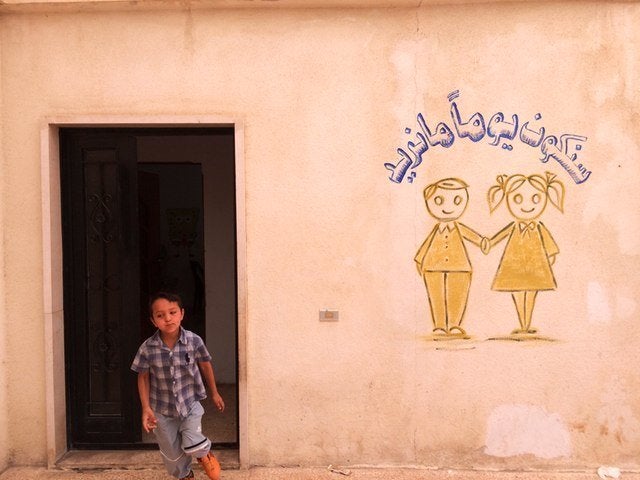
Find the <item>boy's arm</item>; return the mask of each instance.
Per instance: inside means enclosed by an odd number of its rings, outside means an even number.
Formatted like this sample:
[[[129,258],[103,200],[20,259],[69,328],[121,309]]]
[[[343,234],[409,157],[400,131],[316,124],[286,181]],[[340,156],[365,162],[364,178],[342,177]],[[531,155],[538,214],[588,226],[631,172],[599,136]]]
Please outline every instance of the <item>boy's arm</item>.
[[[202,375],[211,393],[212,399],[214,404],[220,412],[224,411],[225,406],[224,402],[217,389],[214,373],[212,365],[210,361],[202,361],[197,363]]]
[[[474,230],[461,223],[457,223],[461,232],[462,237],[467,240],[471,242],[477,246],[481,246],[482,241],[484,237],[478,233]]]
[[[416,263],[416,267],[419,275],[422,275],[423,262],[433,239],[437,230],[438,226],[436,223],[436,225],[429,234],[418,250],[414,258],[414,262]]]
[[[157,420],[153,411],[150,406],[150,398],[149,375],[148,371],[138,373],[138,390],[142,408],[142,426],[147,433],[156,428]]]
[[[462,237],[467,240],[478,246],[485,255],[489,253],[490,249],[490,243],[488,238],[481,235],[472,229],[461,223],[458,223],[461,233]]]

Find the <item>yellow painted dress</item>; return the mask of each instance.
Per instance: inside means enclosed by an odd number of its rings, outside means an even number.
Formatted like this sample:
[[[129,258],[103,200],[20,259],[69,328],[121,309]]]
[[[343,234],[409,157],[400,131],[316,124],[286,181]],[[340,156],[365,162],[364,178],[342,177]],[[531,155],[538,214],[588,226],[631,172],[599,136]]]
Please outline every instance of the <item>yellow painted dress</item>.
[[[494,237],[494,243],[498,243],[505,238],[509,237],[493,282],[492,289],[498,291],[551,290],[556,289],[556,283],[548,257],[558,254],[559,250],[557,245],[544,225],[539,222],[533,221],[531,222],[512,222]]]

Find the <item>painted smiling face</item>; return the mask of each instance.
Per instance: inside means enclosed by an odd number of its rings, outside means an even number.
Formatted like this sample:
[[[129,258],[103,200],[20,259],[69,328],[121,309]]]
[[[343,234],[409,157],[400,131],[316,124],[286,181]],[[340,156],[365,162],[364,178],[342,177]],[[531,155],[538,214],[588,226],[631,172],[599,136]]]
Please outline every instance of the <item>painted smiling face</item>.
[[[545,209],[547,202],[547,196],[545,192],[539,190],[526,180],[520,187],[507,194],[507,205],[509,210],[514,217],[519,220],[528,221],[533,220],[539,217]]]
[[[449,221],[454,220],[460,217],[466,208],[468,201],[468,193],[466,189],[449,189],[437,188],[433,195],[425,201],[429,213],[435,218],[442,221]]]

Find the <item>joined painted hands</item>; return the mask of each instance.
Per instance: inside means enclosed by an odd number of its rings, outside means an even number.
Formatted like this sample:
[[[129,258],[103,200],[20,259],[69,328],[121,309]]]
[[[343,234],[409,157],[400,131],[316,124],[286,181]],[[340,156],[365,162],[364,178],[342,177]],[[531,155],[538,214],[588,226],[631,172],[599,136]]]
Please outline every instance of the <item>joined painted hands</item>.
[[[482,237],[480,245],[481,250],[483,254],[487,255],[489,252],[491,248],[490,240],[486,237]]]

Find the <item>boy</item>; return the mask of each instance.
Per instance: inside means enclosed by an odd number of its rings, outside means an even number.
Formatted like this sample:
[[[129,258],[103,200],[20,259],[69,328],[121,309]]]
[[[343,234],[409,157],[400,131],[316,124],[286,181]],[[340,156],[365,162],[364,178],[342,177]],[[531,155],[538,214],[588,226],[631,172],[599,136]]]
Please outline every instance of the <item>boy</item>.
[[[149,301],[151,321],[158,330],[141,345],[131,366],[132,370],[138,373],[138,387],[142,410],[142,426],[146,432],[154,431],[166,469],[171,475],[182,480],[195,478],[191,467],[192,457],[196,457],[211,480],[219,480],[221,466],[210,451],[211,441],[201,433],[201,420],[204,410],[200,402],[207,397],[203,377],[209,388],[214,405],[221,413],[224,409],[224,402],[217,390],[210,354],[199,336],[181,327],[184,311],[181,298],[176,294],[160,292],[153,295]]]
[[[470,288],[472,269],[463,240],[467,240],[480,247],[485,254],[488,252],[488,240],[457,220],[464,212],[468,203],[468,186],[464,181],[454,178],[446,178],[427,186],[424,191],[424,197],[428,213],[438,221],[418,251],[414,259],[419,274],[423,277],[427,292],[433,320],[433,334],[438,335],[465,337],[467,333],[461,326]]]

